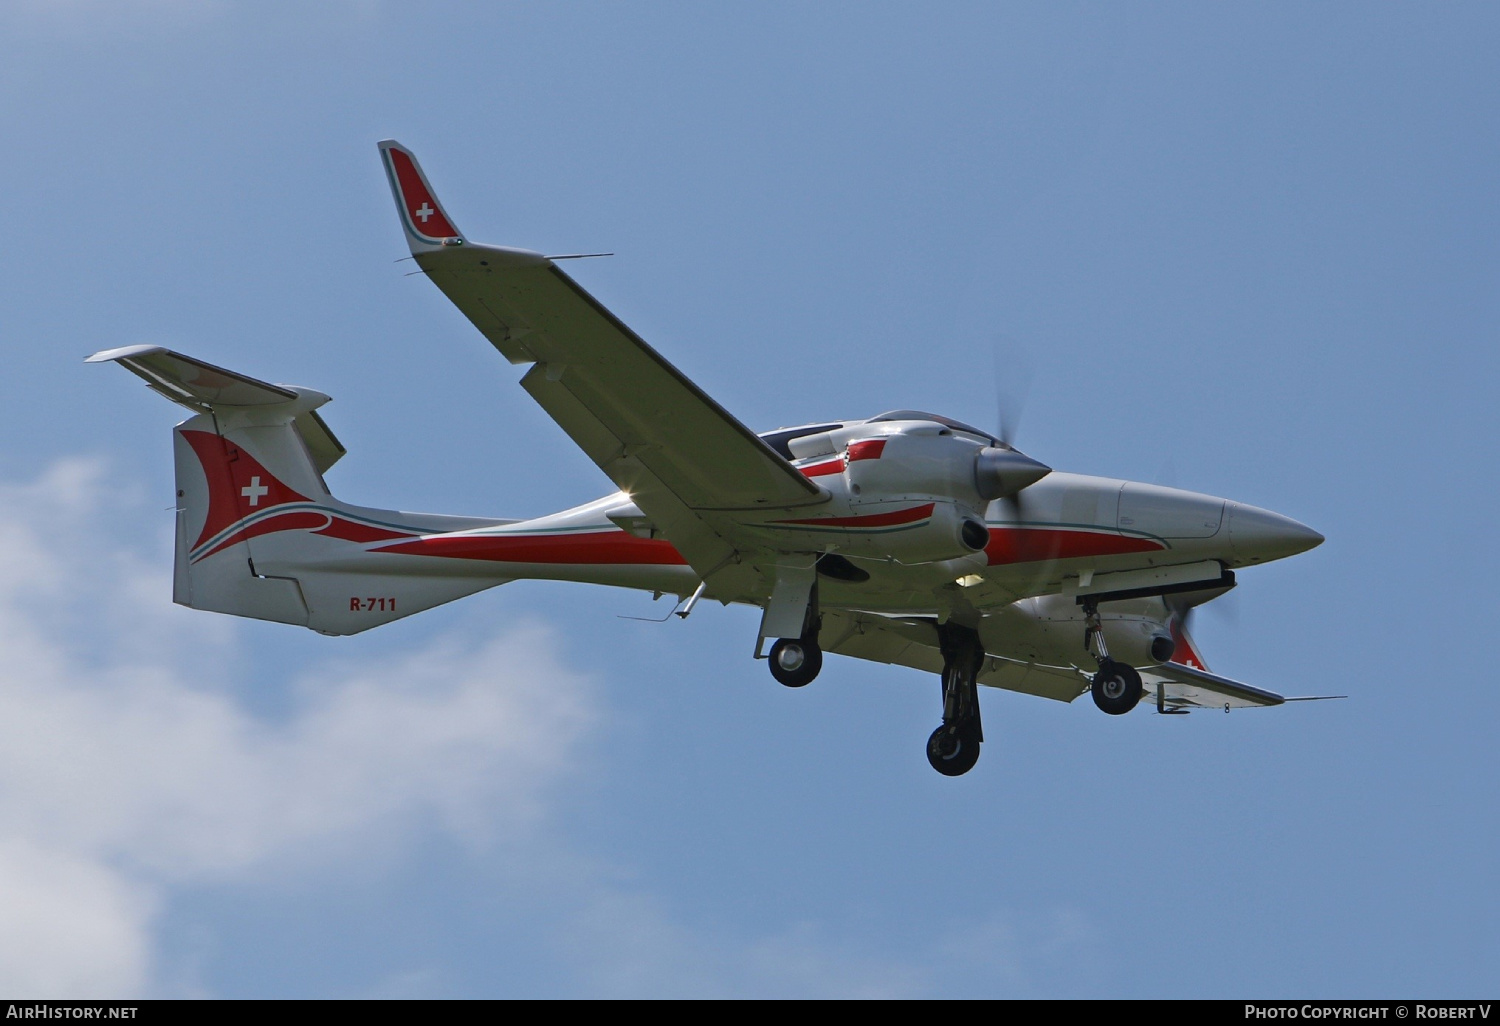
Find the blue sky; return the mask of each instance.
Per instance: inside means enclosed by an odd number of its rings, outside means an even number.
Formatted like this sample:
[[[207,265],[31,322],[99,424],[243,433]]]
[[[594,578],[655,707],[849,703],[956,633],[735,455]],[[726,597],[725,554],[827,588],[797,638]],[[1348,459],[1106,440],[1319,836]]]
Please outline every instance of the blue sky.
[[[0,469],[0,991],[51,995],[394,996],[1477,996],[1492,992],[1500,950],[1493,670],[1495,458],[1500,16],[1488,5],[516,5],[18,0],[0,9],[0,125],[6,144],[0,296],[6,352]],[[932,773],[921,746],[938,717],[937,682],[916,672],[832,658],[815,685],[793,693],[751,660],[755,612],[704,606],[686,623],[646,624],[647,596],[520,582],[349,640],[184,610],[169,604],[170,408],[119,371],[81,364],[96,349],[151,342],[336,397],[324,414],[351,452],[328,481],[348,501],[438,512],[530,516],[596,497],[609,484],[518,387],[515,373],[408,263],[374,143],[390,135],[413,147],[462,229],[480,241],[619,255],[572,268],[587,287],[738,416],[757,429],[911,406],[993,423],[996,344],[1029,367],[1021,447],[1053,466],[1222,494],[1303,519],[1329,538],[1311,554],[1244,573],[1226,616],[1205,609],[1196,633],[1214,670],[1289,694],[1348,693],[1351,700],[1224,715],[1102,717],[1091,707],[986,691],[984,758],[960,780]]]

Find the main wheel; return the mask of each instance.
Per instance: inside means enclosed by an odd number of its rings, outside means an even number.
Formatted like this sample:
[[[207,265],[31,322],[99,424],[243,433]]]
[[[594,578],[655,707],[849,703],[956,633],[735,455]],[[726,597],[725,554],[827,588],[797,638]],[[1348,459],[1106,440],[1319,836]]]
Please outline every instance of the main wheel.
[[[964,731],[945,725],[937,728],[930,737],[927,746],[927,756],[932,767],[942,774],[949,776],[959,776],[969,771],[976,763],[980,753],[980,742]]]
[[[1098,708],[1108,714],[1119,715],[1129,712],[1137,706],[1142,694],[1142,683],[1139,673],[1130,665],[1109,660],[1105,662],[1093,678],[1091,689],[1093,699]]]
[[[770,650],[768,661],[771,673],[776,680],[787,687],[801,687],[811,682],[820,672],[822,661],[821,649],[816,643],[801,639],[779,639]]]

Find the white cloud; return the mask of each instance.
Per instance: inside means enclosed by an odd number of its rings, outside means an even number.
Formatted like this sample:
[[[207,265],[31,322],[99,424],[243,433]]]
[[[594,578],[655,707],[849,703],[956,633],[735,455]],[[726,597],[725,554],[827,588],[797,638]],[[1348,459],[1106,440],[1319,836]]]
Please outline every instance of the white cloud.
[[[98,860],[55,847],[41,847],[14,840],[0,841],[0,991],[14,995],[90,998],[116,997],[139,992],[147,974],[149,959],[149,923],[155,906],[149,892]]]
[[[351,662],[310,676],[293,713],[279,722],[251,714],[225,685],[238,653],[234,633],[222,619],[170,607],[168,574],[108,545],[101,470],[93,463],[66,460],[33,485],[0,487],[0,975],[0,988],[24,994],[141,993],[152,984],[150,924],[164,892],[186,882],[240,880],[348,855],[400,858],[402,844],[433,825],[478,845],[501,823],[512,837],[541,821],[548,789],[567,776],[575,745],[591,723],[585,683],[549,656],[555,646],[539,627],[523,628],[478,645],[443,640],[394,661]],[[206,636],[188,640],[201,621]]]

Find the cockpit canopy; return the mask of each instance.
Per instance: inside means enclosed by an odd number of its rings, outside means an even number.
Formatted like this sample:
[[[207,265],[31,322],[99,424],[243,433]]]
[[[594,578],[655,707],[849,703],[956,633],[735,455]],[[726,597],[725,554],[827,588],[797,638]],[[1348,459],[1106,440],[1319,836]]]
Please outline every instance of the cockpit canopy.
[[[788,460],[795,459],[788,444],[794,439],[854,426],[859,424],[900,421],[924,421],[937,423],[953,431],[969,434],[983,440],[990,446],[1010,448],[989,432],[947,417],[922,411],[906,410],[895,410],[861,421],[833,422],[778,429],[760,434],[761,438],[773,449]]]
[[[867,423],[898,421],[928,421],[937,423],[954,430],[974,435],[986,440],[992,445],[1003,447],[1003,443],[989,432],[944,416],[922,411],[898,410],[884,413],[869,419]]]

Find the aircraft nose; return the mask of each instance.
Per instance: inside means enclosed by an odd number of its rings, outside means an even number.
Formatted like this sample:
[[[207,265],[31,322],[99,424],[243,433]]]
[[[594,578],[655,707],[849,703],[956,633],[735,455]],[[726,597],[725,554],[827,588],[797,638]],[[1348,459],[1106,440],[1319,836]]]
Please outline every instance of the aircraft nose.
[[[1288,557],[1314,548],[1325,540],[1320,533],[1295,520],[1267,510],[1237,503],[1230,503],[1230,542],[1236,556],[1248,562],[1262,562]]]

